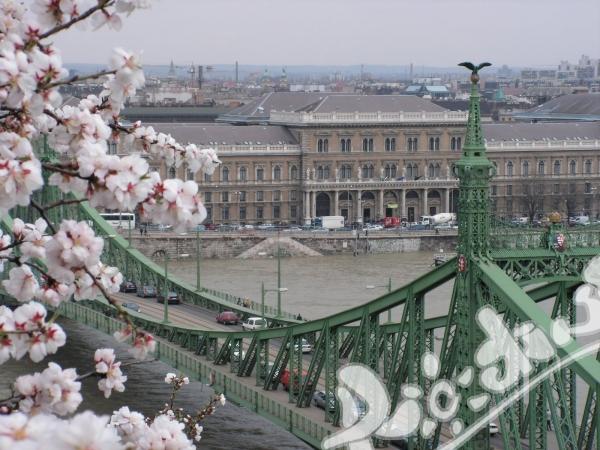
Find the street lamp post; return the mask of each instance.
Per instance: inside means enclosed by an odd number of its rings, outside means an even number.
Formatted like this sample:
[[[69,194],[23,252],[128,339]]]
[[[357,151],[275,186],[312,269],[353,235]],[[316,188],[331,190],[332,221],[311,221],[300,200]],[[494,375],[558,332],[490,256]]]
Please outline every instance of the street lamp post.
[[[164,270],[163,293],[163,306],[164,304],[163,313],[163,319],[162,323],[165,324],[169,323],[168,316],[168,252],[164,249],[159,249],[154,252],[152,256],[164,256]]]
[[[264,321],[265,317],[265,298],[267,293],[272,292],[277,292],[279,300],[281,297],[281,293],[289,291],[287,288],[278,286],[278,289],[265,289],[264,280],[261,284],[261,316]],[[279,308],[281,303],[278,303],[278,313],[277,317],[280,317],[280,312]]]
[[[281,317],[281,262],[280,239],[280,232],[278,229],[277,236],[277,317]]]
[[[387,294],[391,293],[392,289],[392,281],[391,277],[388,277],[388,283],[384,285],[367,285],[366,288],[367,289],[383,288],[387,288]],[[390,322],[392,321],[391,316],[391,308],[387,310],[388,316],[387,321]]]
[[[196,289],[199,293],[201,290],[201,255],[200,234],[200,230],[198,225],[196,231],[196,285]]]

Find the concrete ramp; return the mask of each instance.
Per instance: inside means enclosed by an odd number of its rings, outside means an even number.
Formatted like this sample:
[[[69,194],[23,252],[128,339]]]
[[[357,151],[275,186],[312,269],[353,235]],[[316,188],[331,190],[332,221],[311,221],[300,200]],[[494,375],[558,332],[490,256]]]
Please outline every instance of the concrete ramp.
[[[277,256],[277,251],[278,241],[277,237],[269,237],[237,256],[237,258],[246,259],[268,256]],[[289,237],[279,237],[279,244],[282,256],[322,256],[322,254],[304,245]]]

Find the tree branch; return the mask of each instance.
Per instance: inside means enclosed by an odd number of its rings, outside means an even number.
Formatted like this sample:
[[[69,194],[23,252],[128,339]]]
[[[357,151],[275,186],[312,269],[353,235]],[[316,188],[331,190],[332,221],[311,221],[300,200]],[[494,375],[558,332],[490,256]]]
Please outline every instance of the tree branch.
[[[80,15],[63,24],[57,26],[47,31],[39,36],[39,41],[46,38],[63,30],[68,28],[77,23],[86,19],[90,16],[97,11],[101,10],[108,6],[111,6],[114,2],[114,0],[98,0],[98,4]]]

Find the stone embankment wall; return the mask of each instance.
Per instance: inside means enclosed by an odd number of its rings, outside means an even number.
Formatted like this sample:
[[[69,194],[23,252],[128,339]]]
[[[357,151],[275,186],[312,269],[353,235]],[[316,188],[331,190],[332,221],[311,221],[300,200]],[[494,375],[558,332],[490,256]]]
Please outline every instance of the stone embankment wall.
[[[283,255],[290,256],[312,256],[350,253],[387,253],[425,251],[456,251],[457,236],[455,232],[446,232],[439,234],[429,232],[401,233],[394,234],[382,232],[365,236],[362,232],[359,238],[348,233],[302,233],[281,235],[280,247]],[[202,258],[231,258],[235,257],[248,258],[263,256],[258,253],[276,254],[277,238],[275,233],[251,234],[225,234],[210,232],[200,233]],[[196,234],[179,235],[172,233],[152,233],[146,236],[132,235],[132,246],[147,256],[151,256],[157,249],[166,249],[173,258],[186,253],[195,258],[196,250]]]

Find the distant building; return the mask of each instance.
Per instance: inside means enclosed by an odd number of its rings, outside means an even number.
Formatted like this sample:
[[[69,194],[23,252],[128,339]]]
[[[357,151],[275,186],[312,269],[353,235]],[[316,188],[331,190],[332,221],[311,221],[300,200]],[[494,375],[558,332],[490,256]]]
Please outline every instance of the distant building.
[[[596,122],[600,121],[600,93],[591,93],[589,94],[570,94],[557,97],[526,112],[515,114],[514,119],[522,121],[589,121]]]
[[[437,104],[416,96],[396,95],[386,96],[281,92],[268,94],[255,102],[224,114],[220,119],[229,123],[212,124],[196,123],[185,124],[153,123],[154,128],[170,134],[181,142],[216,148],[223,163],[212,176],[194,175],[184,167],[165,167],[161,161],[150,161],[165,176],[196,180],[203,195],[211,223],[303,223],[322,215],[343,215],[348,222],[368,222],[394,215],[415,222],[420,216],[446,212],[456,212],[458,203],[458,181],[453,174],[453,165],[460,157],[465,140],[466,111],[452,111],[439,105],[451,105],[450,101],[439,100]],[[535,218],[556,210],[564,214],[586,213],[595,216],[600,212],[600,196],[596,188],[600,183],[600,123],[578,121],[559,123],[504,123],[483,125],[488,155],[496,167],[497,175],[493,178],[490,194],[495,215],[507,218],[529,214],[533,207]]]
[[[422,96],[420,97],[427,96],[431,98],[445,98],[451,95],[450,91],[448,90],[446,86],[436,85],[410,85],[406,89],[403,94]]]

